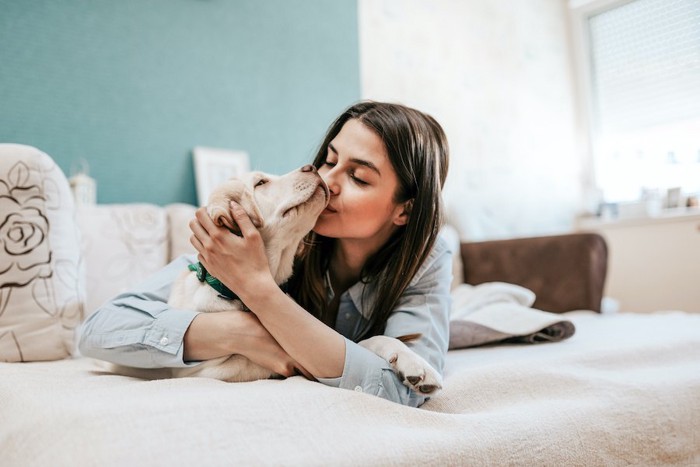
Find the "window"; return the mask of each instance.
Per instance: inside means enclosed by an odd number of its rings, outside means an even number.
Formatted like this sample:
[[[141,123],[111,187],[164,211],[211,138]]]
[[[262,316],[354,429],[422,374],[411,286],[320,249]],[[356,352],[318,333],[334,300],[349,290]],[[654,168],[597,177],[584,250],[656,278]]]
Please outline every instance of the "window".
[[[590,109],[594,180],[605,201],[614,202],[638,200],[645,191],[658,192],[663,196],[669,189],[680,188],[684,195],[700,193],[700,0],[635,0],[627,2],[605,2],[610,7],[585,15],[582,30],[587,39]]]

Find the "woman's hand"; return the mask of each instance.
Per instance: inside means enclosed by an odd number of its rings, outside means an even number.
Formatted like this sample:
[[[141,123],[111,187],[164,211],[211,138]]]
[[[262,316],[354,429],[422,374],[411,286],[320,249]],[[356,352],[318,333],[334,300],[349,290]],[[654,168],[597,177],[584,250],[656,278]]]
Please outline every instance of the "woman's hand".
[[[186,332],[184,338],[184,361],[206,360],[234,354],[242,355],[259,365],[285,377],[297,375],[302,375],[309,379],[314,379],[301,365],[289,356],[262,325],[254,314],[247,312],[232,311],[228,312],[202,313],[197,315]]]
[[[196,212],[196,217],[189,224],[193,234],[190,238],[190,242],[198,252],[198,259],[204,266],[210,274],[217,278],[236,294],[242,297],[246,293],[252,293],[256,290],[261,290],[260,285],[269,281],[274,282],[270,270],[262,238],[245,211],[236,202],[231,202],[231,206],[233,217],[238,223],[241,230],[242,236],[235,235],[228,228],[217,225],[209,216],[205,208],[199,208]]]

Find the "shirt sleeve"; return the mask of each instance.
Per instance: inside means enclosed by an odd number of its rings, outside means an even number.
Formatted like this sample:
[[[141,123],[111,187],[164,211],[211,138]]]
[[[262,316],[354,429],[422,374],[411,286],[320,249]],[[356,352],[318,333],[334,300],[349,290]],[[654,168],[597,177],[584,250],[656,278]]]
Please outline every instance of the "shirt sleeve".
[[[421,338],[407,344],[411,349],[427,361],[442,375],[449,341],[450,286],[452,279],[452,254],[442,241],[434,251],[401,297],[395,310],[388,320],[384,334],[388,336],[396,337],[420,332]],[[407,406],[418,407],[426,401],[428,397],[416,393],[405,386],[387,361],[358,344],[346,339],[346,353],[343,374],[337,378],[322,378],[318,381],[328,385],[372,394]]]
[[[121,294],[99,307],[78,329],[78,349],[83,356],[100,359],[127,366],[145,368],[182,367],[191,366],[199,362],[183,362],[183,340],[185,332],[198,312],[170,307],[167,303],[172,285],[179,274],[190,264],[195,263],[195,256],[187,255],[178,258],[162,269],[132,291]]]

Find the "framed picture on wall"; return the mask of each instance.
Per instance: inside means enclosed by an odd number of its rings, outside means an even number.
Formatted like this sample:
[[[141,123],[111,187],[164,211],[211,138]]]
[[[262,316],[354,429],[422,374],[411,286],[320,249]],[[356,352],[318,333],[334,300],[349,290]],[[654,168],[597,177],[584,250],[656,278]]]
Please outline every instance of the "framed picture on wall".
[[[214,187],[234,176],[239,176],[249,171],[250,167],[249,155],[244,151],[205,147],[195,147],[193,150],[193,158],[196,188],[198,204],[202,207],[206,202],[209,195]]]

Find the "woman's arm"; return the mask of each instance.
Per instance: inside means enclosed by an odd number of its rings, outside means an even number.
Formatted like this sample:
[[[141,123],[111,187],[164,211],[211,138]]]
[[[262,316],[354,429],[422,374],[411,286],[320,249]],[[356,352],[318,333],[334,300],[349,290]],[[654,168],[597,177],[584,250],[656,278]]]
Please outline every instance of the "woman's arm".
[[[449,333],[450,286],[452,278],[452,257],[446,242],[438,240],[433,250],[400,298],[394,311],[389,318],[384,332],[385,336],[396,337],[417,333],[421,334],[420,338],[407,344],[412,351],[419,355],[442,375],[448,346]],[[321,380],[325,384],[348,389],[360,390],[372,394],[406,405],[416,407],[426,401],[426,396],[415,392],[406,387],[387,362],[375,355],[367,349],[351,341],[347,341],[345,369],[341,378]]]
[[[78,348],[82,355],[128,366],[148,368],[189,366],[183,361],[183,336],[197,314],[191,310],[172,309],[167,303],[171,287],[177,275],[195,260],[191,257],[183,256],[175,260],[128,293],[123,293],[102,305],[80,326],[78,333]]]
[[[78,347],[82,355],[128,366],[146,368],[181,367],[196,365],[201,361],[233,354],[242,354],[258,364],[284,376],[289,376],[299,373],[307,374],[302,366],[287,355],[253,314],[238,312],[198,313],[192,310],[174,309],[167,304],[173,281],[188,265],[194,262],[194,257],[183,256],[178,258],[130,292],[119,295],[96,310],[79,328]]]
[[[193,320],[184,337],[184,361],[197,360],[205,360],[233,354],[243,355],[252,361],[280,375],[287,377],[301,374],[310,379],[312,375],[307,372],[304,367],[289,356],[264,327],[253,313],[235,311],[231,312],[201,313]]]

